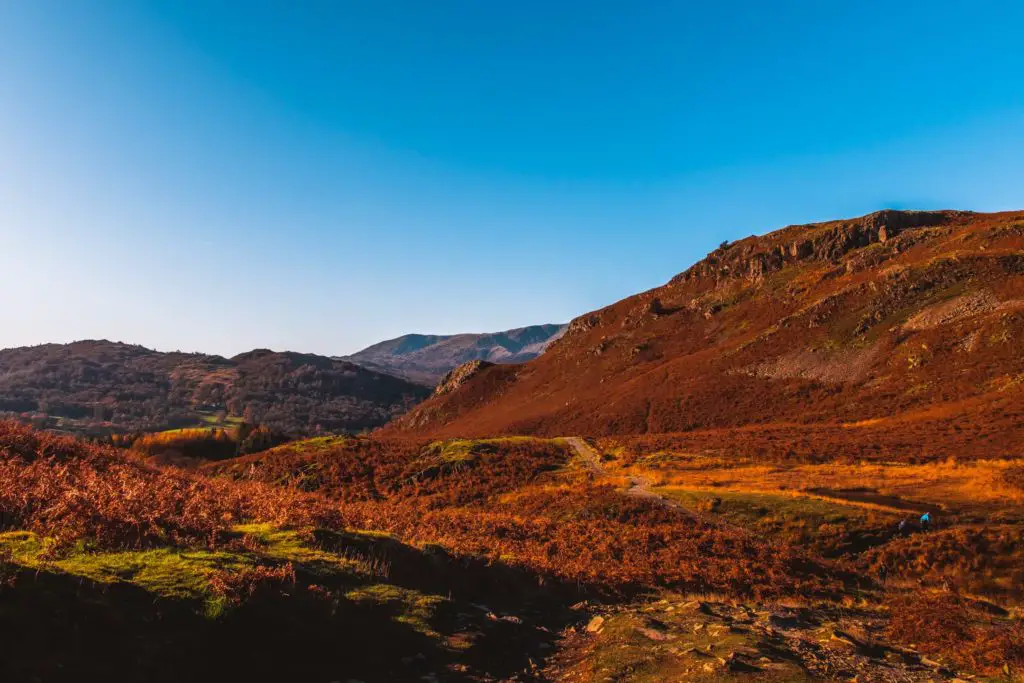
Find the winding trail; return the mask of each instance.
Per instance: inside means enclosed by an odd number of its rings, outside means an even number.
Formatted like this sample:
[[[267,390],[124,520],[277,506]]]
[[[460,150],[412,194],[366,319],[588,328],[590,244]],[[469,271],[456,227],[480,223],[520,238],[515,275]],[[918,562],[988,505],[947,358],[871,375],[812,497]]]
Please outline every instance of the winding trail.
[[[582,468],[598,477],[609,476],[601,461],[601,454],[580,437],[565,437],[564,441],[576,452],[576,461]],[[692,511],[686,509],[680,503],[655,492],[651,489],[652,483],[648,478],[641,476],[629,475],[630,487],[625,490],[625,494],[646,500],[659,505],[676,509],[683,510],[692,515]]]
[[[572,448],[576,455],[576,461],[582,468],[596,475],[604,475],[605,471],[601,463],[601,455],[581,437],[564,437],[564,441]]]
[[[629,474],[628,478],[630,486],[622,492],[627,495],[645,500],[657,505],[680,511],[699,522],[715,527],[727,529],[749,535],[752,531],[724,519],[687,507],[678,501],[652,490],[653,483],[650,479],[641,475]],[[612,476],[604,467],[600,453],[586,442],[582,437],[563,437],[564,442],[572,448],[576,455],[575,461],[580,467],[593,475],[595,479]]]

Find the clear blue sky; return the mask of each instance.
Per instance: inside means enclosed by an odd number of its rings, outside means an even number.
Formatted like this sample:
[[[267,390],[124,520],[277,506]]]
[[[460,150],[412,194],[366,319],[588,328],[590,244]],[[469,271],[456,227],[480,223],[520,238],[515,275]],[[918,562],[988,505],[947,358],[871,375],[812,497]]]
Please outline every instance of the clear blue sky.
[[[233,354],[256,346],[336,354],[408,332],[490,331],[534,323],[561,321],[669,280],[720,242],[796,223],[862,214],[882,207],[998,210],[1024,207],[1024,4],[1017,2],[763,2],[483,2],[478,0],[285,2],[8,0],[0,3],[0,346],[104,337],[157,347]]]

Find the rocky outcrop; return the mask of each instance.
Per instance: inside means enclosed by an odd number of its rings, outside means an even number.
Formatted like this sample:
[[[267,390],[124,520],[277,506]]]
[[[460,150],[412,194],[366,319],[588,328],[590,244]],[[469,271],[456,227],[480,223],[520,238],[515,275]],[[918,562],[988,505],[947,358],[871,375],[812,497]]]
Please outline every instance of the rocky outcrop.
[[[487,361],[475,360],[462,364],[444,376],[437,386],[434,392],[433,396],[441,396],[453,392],[484,370],[496,364]]]
[[[941,227],[958,218],[970,216],[970,211],[911,211],[883,210],[857,218],[814,224],[792,226],[761,236],[754,236],[735,242],[724,242],[705,258],[671,280],[669,286],[693,282],[711,284],[700,297],[673,301],[673,306],[666,305],[663,298],[650,292],[639,295],[635,305],[627,314],[612,321],[627,329],[639,328],[651,321],[685,309],[699,313],[705,320],[710,320],[726,306],[720,294],[733,285],[756,283],[772,273],[797,263],[819,262],[833,265],[826,278],[875,267],[924,238],[913,229]],[[563,337],[550,348],[564,354],[580,347],[580,342],[595,328],[609,324],[609,317],[604,309],[575,318],[570,322]],[[602,356],[610,344],[604,336],[596,347],[592,347],[593,355]],[[889,245],[884,251],[864,250],[874,244]]]
[[[885,244],[904,231],[912,229],[942,226],[957,217],[968,213],[955,211],[907,211],[883,210],[856,219],[791,227],[760,237],[752,237],[734,244],[724,244],[686,271],[675,278],[673,282],[684,282],[696,279],[716,281],[741,278],[757,280],[792,263],[811,260],[836,263],[851,251],[877,243]]]

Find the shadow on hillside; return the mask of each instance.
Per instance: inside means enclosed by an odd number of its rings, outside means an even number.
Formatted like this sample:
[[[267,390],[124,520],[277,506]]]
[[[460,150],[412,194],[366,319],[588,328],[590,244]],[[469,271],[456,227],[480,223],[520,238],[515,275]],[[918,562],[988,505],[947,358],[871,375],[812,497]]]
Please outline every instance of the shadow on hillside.
[[[409,588],[445,595],[457,599],[490,606],[496,610],[517,611],[530,607],[543,607],[546,613],[551,613],[555,606],[580,599],[581,589],[580,585],[486,558],[451,554],[439,545],[429,544],[422,549],[412,546],[390,537],[340,532],[319,529],[314,532],[315,544],[325,550],[335,552],[354,552],[386,564],[389,582]]]
[[[129,584],[103,585],[60,574],[24,572],[12,588],[3,589],[0,629],[5,635],[0,653],[0,679],[7,681],[217,681],[234,680],[257,681],[409,680],[446,664],[452,656],[440,648],[438,642],[395,620],[391,606],[346,603],[335,613],[300,597],[283,596],[249,602],[219,619],[209,619],[198,613],[194,602],[155,599],[153,594]],[[402,657],[419,655],[423,657],[404,664]]]
[[[476,630],[481,637],[459,654],[459,664],[468,665],[470,670],[504,680],[520,675],[518,680],[530,680],[529,672],[554,651],[561,632],[568,626],[583,619],[583,615],[568,606],[580,600],[582,591],[580,585],[486,558],[451,554],[439,545],[428,545],[421,550],[390,537],[318,530],[314,533],[316,545],[331,552],[354,552],[373,559],[387,568],[387,580],[389,584],[416,591],[447,596],[462,610],[463,630]]]
[[[0,589],[0,680],[6,681],[296,681],[409,681],[433,674],[439,681],[532,680],[531,671],[551,653],[563,627],[581,615],[564,607],[573,592],[569,586],[546,583],[522,570],[449,556],[440,549],[418,550],[391,539],[320,533],[321,546],[366,552],[391,565],[381,583],[339,576],[337,586],[296,566],[297,584],[260,592],[216,619],[205,617],[197,601],[165,599],[129,583],[101,584],[64,574],[20,569],[11,585]],[[329,600],[307,587],[314,583],[332,591]],[[432,604],[419,618],[416,600]]]

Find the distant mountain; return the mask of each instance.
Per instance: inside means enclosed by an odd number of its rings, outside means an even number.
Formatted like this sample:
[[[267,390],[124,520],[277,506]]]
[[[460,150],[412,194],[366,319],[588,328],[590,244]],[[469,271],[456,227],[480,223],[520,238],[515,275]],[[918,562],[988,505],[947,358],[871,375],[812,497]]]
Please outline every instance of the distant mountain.
[[[985,214],[956,211],[887,211],[852,219],[797,226],[723,245],[664,285],[576,318],[563,337],[539,358],[520,367],[473,363],[452,374],[429,400],[385,427],[383,433],[462,437],[503,434],[568,435],[629,435],[703,430],[724,449],[733,442],[720,429],[776,424],[780,434],[794,434],[797,425],[819,425],[826,433],[844,435],[888,428],[897,453],[969,442],[974,451],[993,458],[1020,451],[1024,429],[1024,212]]]
[[[424,387],[344,361],[308,354],[254,350],[229,359],[214,355],[158,352],[140,346],[104,341],[82,341],[69,344],[53,344],[0,350],[0,413],[16,414],[47,426],[57,426],[75,431],[117,431],[166,429],[220,421],[231,415],[293,434],[310,434],[319,431],[358,431],[379,426],[430,394]]]
[[[537,357],[554,341],[561,337],[567,326],[555,324],[542,324],[493,333],[446,335],[432,335],[410,334],[376,344],[343,359],[359,364],[367,368],[393,375],[427,386],[434,386],[445,375],[459,365],[474,360],[482,360],[494,363],[521,363]]]

